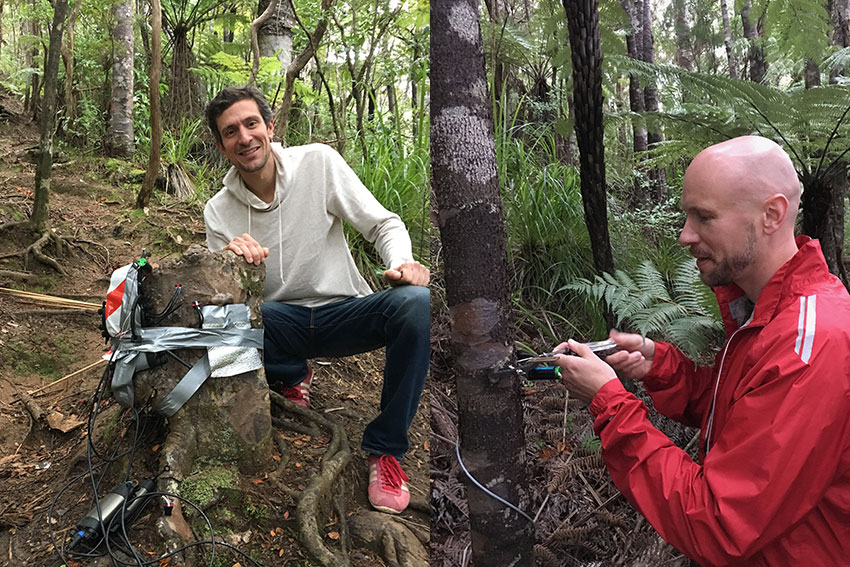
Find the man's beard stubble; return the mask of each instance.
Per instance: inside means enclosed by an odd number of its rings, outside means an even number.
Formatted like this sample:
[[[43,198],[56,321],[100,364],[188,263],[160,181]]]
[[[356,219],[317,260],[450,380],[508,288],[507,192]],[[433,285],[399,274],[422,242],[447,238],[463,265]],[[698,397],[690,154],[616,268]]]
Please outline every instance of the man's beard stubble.
[[[740,273],[754,262],[757,254],[757,247],[754,224],[750,223],[747,230],[747,240],[745,248],[742,252],[720,262],[714,270],[710,272],[701,272],[700,277],[703,282],[710,287],[726,285],[731,284]]]

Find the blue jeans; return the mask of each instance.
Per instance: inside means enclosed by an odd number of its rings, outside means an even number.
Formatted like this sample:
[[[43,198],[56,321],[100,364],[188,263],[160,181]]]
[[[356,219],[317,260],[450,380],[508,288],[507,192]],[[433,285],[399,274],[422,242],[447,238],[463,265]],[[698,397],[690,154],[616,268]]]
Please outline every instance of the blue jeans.
[[[379,455],[386,454],[400,458],[410,446],[407,433],[417,408],[429,366],[430,350],[430,291],[427,287],[405,285],[385,290],[360,298],[351,298],[314,308],[277,302],[263,302],[262,307],[264,334],[264,364],[269,385],[295,386],[307,376],[307,358],[349,356],[386,346],[386,357],[379,415],[366,426],[361,445],[364,451]]]

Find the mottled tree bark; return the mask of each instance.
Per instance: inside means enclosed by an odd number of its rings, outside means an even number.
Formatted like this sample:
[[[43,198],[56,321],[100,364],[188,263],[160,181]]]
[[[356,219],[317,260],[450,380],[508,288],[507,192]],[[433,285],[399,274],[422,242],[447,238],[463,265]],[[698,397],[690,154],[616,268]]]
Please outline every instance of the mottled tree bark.
[[[258,8],[258,14],[262,14],[272,1],[275,5],[269,19],[258,29],[258,40],[260,57],[277,57],[281,64],[280,75],[284,74],[292,59],[292,29],[295,25],[290,0],[260,0]]]
[[[457,383],[461,455],[468,470],[481,484],[523,509],[527,501],[524,473],[525,458],[519,378],[514,372],[493,373],[506,368],[514,358],[511,333],[511,314],[506,265],[506,239],[495,157],[492,112],[486,78],[477,2],[473,0],[433,0],[431,4],[432,117],[431,152],[435,209],[443,245],[447,302],[452,315],[452,342]],[[491,497],[467,481],[473,564],[478,565],[533,566],[533,525],[528,520]]]
[[[738,78],[737,63],[732,52],[732,43],[731,28],[727,0],[721,0],[722,23],[724,32],[724,45],[727,57],[728,68],[730,77],[734,79]]]
[[[745,38],[749,40],[749,77],[752,82],[761,83],[764,79],[767,69],[767,65],[764,54],[763,46],[760,41],[760,34],[759,25],[751,22],[750,15],[750,11],[752,7],[752,1],[748,0],[741,10],[741,15],[744,34]]]
[[[632,114],[633,144],[633,149],[635,157],[647,151],[647,133],[644,120],[639,114],[646,110],[644,95],[638,78],[630,74],[629,81],[629,103]],[[642,20],[639,16],[642,12],[643,0],[621,0],[621,4],[629,19],[630,25],[630,32],[626,37],[627,50],[630,57],[636,60],[641,60],[641,53],[639,47],[643,44],[642,33]],[[641,176],[637,176],[634,181],[632,193],[629,202],[632,207],[642,207],[649,202],[647,187],[642,181]]]
[[[115,46],[112,70],[112,89],[110,123],[107,135],[107,147],[110,155],[126,157],[131,156],[134,152],[133,95],[133,65],[134,61],[133,24],[133,0],[121,0],[114,5],[114,16],[115,26],[113,31]]]
[[[53,161],[53,143],[56,125],[56,110],[58,69],[67,8],[68,0],[54,0],[54,14],[50,32],[48,52],[44,75],[44,89],[43,110],[41,114],[39,147],[35,175],[35,192],[33,208],[30,221],[34,228],[40,233],[46,232],[48,225],[48,201],[50,188],[51,172]]]
[[[150,154],[147,168],[143,182],[136,201],[136,208],[140,209],[148,205],[156,178],[159,173],[161,159],[162,127],[159,87],[162,67],[161,48],[162,17],[160,0],[151,0],[151,58],[149,92],[151,128]]]
[[[598,17],[598,4],[596,0],[562,0],[568,23],[573,69],[575,110],[576,114],[575,127],[580,156],[581,172],[581,191],[586,223],[589,234],[594,262],[597,272],[615,272],[608,228],[604,155],[604,132],[602,102],[602,58]],[[614,320],[608,321],[613,326]]]
[[[65,119],[70,129],[73,129],[73,125],[76,119],[76,96],[73,89],[74,67],[74,34],[75,24],[82,4],[82,0],[76,0],[68,19],[67,28],[66,40],[63,44],[62,53],[65,69],[64,93],[65,111]],[[0,38],[0,44],[2,44],[2,38]]]
[[[652,30],[651,0],[644,0],[643,4],[642,21],[643,38],[642,60],[650,64],[654,64],[654,38]],[[650,168],[648,172],[650,201],[653,204],[658,204],[667,199],[666,173],[664,169],[658,168]],[[657,112],[659,108],[657,85],[655,81],[650,79],[644,89],[645,106],[647,112]],[[659,145],[663,139],[661,132],[647,128],[647,141],[648,149],[651,150]]]
[[[678,65],[688,71],[693,71],[693,50],[691,44],[691,33],[688,22],[690,18],[685,0],[674,0],[673,6],[674,10],[674,25],[676,40],[676,60]]]

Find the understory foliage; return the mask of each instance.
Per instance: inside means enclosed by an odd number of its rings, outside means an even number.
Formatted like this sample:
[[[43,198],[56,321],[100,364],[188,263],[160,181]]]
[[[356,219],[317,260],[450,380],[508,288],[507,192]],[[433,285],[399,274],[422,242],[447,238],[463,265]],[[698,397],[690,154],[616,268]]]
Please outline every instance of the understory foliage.
[[[664,82],[666,88],[679,93],[685,102],[674,104],[667,111],[647,114],[648,124],[658,128],[663,127],[668,139],[651,153],[653,165],[662,166],[674,164],[684,157],[691,157],[709,145],[737,136],[751,134],[760,135],[774,140],[787,150],[801,175],[824,176],[833,163],[845,162],[850,146],[848,113],[850,109],[850,90],[846,85],[836,84],[807,89],[801,84],[796,83],[784,88],[716,75],[686,71],[673,65],[649,64],[621,57],[618,61],[619,67],[645,80],[650,78]],[[826,61],[831,65],[839,66],[843,59],[836,54]]]
[[[644,261],[631,273],[618,269],[613,275],[606,273],[591,280],[580,278],[566,287],[595,302],[604,301],[617,318],[618,326],[625,324],[643,335],[665,338],[695,361],[712,344],[722,338],[723,328],[716,302],[712,293],[699,279],[699,274],[694,258],[681,263],[666,277],[650,261]]]

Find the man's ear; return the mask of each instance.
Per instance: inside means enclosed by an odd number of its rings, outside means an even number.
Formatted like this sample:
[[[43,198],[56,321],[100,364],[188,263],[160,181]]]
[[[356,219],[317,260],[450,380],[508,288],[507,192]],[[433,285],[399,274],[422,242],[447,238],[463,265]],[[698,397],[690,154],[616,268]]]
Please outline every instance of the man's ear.
[[[787,197],[779,192],[767,198],[763,203],[763,229],[766,234],[773,234],[784,225],[788,214],[789,206],[789,202]]]
[[[215,141],[216,147],[218,150],[222,155],[226,155],[225,152],[224,146],[223,146],[222,142],[216,139]]]
[[[274,120],[272,118],[269,123],[267,127],[269,138],[270,140],[273,139]]]

